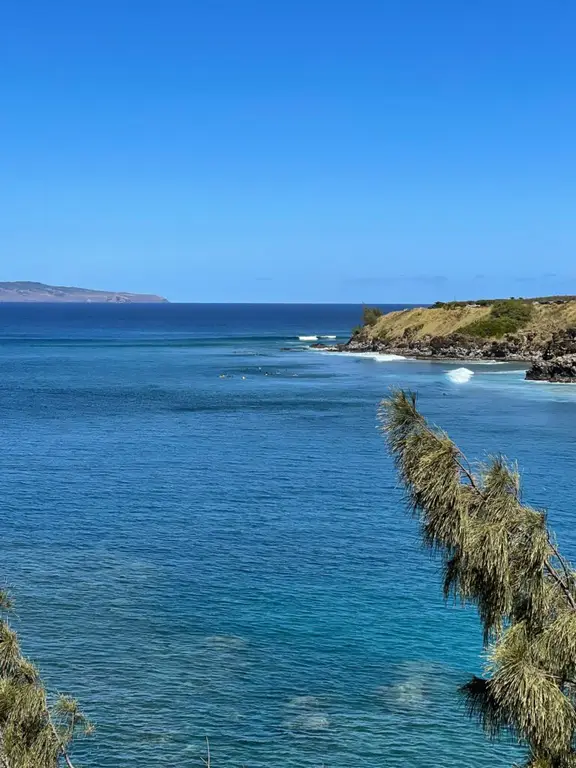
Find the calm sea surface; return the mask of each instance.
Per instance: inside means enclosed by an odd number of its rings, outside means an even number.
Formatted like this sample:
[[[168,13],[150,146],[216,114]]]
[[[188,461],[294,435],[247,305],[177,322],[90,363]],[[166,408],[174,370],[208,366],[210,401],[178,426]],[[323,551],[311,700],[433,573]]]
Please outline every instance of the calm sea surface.
[[[97,725],[96,735],[76,748],[75,757],[84,768],[199,767],[207,735],[215,767],[349,768],[390,766],[495,768],[520,758],[510,745],[490,745],[464,714],[456,687],[481,669],[481,639],[475,613],[443,605],[437,564],[419,548],[415,523],[406,517],[392,465],[376,429],[376,407],[391,385],[417,389],[424,411],[453,435],[473,458],[500,450],[518,459],[525,474],[526,499],[547,507],[564,551],[576,557],[574,458],[576,439],[576,388],[526,383],[517,365],[469,365],[475,376],[458,385],[445,374],[459,365],[315,353],[298,336],[346,336],[361,316],[359,306],[229,305],[0,305],[1,574],[14,593],[25,650],[37,661],[54,691],[75,693]]]

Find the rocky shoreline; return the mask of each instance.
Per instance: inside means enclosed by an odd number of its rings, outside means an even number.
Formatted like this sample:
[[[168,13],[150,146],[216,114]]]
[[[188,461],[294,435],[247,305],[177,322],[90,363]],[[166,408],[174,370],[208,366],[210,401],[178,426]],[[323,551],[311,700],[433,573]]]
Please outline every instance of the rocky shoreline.
[[[468,362],[481,361],[493,361],[523,363],[531,364],[526,373],[526,380],[566,383],[576,383],[576,327],[554,333],[546,344],[538,344],[534,334],[520,334],[506,337],[501,340],[482,341],[455,334],[447,337],[434,337],[410,341],[396,340],[392,342],[364,337],[362,332],[353,336],[347,343],[334,345],[314,344],[314,348],[338,352],[391,354],[420,359]]]
[[[569,355],[558,357],[548,361],[535,361],[526,373],[526,380],[542,381],[546,381],[554,383],[576,383],[576,355]]]
[[[530,344],[530,341],[516,339],[496,342],[479,343],[471,339],[452,337],[439,337],[406,343],[392,343],[376,340],[363,340],[352,337],[348,342],[337,346],[335,351],[348,352],[366,352],[401,355],[407,357],[427,359],[478,360],[495,360],[515,362],[532,362],[539,355]]]
[[[526,374],[526,380],[547,381],[555,383],[576,383],[576,328],[570,328],[554,334],[544,351],[541,359],[535,360]]]

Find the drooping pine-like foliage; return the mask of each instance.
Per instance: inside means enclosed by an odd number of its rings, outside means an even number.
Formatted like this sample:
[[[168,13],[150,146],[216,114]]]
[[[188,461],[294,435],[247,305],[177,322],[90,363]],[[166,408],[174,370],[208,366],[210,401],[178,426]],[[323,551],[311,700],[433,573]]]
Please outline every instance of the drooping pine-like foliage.
[[[471,715],[478,717],[491,737],[507,732],[529,747],[528,768],[576,768],[576,573],[559,553],[543,513],[522,503],[517,468],[497,456],[473,472],[465,457],[445,433],[428,423],[418,411],[415,394],[395,390],[381,405],[380,420],[414,514],[420,522],[423,542],[442,555],[445,595],[477,606],[489,655],[484,678],[474,677],[463,689]]]
[[[35,666],[22,655],[17,636],[7,621],[6,615],[12,606],[5,592],[0,593],[0,768],[57,768],[64,765],[73,768],[67,749],[72,738],[80,731],[87,733],[92,728],[80,710],[76,701],[67,697],[61,697],[51,706],[44,685]]]

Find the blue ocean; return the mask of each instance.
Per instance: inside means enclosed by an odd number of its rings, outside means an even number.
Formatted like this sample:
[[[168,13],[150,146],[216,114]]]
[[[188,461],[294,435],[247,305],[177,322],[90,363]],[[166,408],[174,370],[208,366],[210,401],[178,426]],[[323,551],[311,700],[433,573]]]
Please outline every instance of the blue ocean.
[[[522,367],[506,364],[465,365],[474,375],[452,373],[463,365],[313,351],[313,337],[344,340],[360,319],[361,307],[342,305],[0,305],[1,575],[15,597],[17,626],[26,652],[38,663],[53,693],[73,693],[96,724],[95,734],[76,746],[73,757],[83,768],[201,767],[208,737],[215,768],[504,767],[523,757],[513,744],[491,744],[467,717],[457,687],[482,669],[481,634],[475,612],[442,602],[438,562],[420,547],[416,523],[408,517],[392,464],[377,428],[376,409],[391,386],[417,390],[423,412],[453,435],[473,460],[500,451],[518,460],[525,477],[525,499],[537,506],[546,506],[564,552],[575,557],[573,460],[576,438],[576,388],[524,382]]]

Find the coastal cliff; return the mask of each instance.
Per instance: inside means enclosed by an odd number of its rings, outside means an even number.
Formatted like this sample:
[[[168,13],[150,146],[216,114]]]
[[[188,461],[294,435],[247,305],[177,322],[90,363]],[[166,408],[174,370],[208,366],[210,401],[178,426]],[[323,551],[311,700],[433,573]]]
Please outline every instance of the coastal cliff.
[[[19,281],[15,282],[0,282],[0,302],[49,302],[115,303],[164,303],[168,300],[158,295],[140,294],[121,292],[113,292],[73,287],[53,286],[37,282]]]
[[[439,359],[516,361],[532,363],[526,378],[556,381],[576,381],[576,297],[548,297],[541,299],[518,299],[459,302],[407,309],[386,314],[366,308],[364,325],[358,328],[347,343],[338,346],[338,351],[387,353],[419,358]]]

